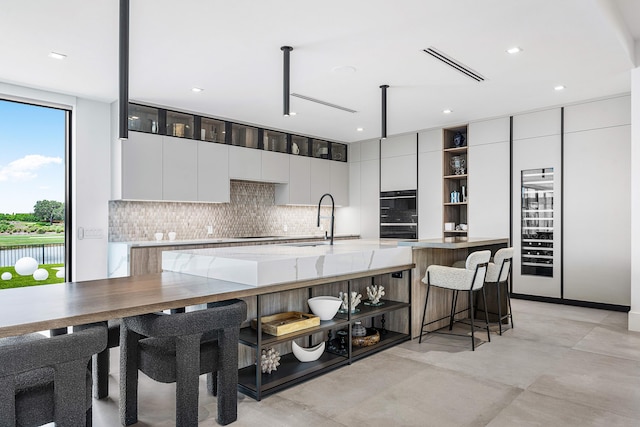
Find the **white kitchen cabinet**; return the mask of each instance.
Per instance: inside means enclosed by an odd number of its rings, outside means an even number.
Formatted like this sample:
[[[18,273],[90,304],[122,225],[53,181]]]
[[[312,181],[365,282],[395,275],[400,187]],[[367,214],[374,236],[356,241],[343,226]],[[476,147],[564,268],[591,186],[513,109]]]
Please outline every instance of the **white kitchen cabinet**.
[[[195,201],[198,197],[198,174],[197,170],[198,162],[198,142],[194,140],[164,136],[162,139],[162,200],[171,201]]]
[[[234,146],[229,146],[229,177],[233,179],[255,181],[262,181],[262,151],[260,150],[250,148]]]
[[[438,238],[442,236],[443,213],[442,204],[443,197],[442,174],[442,130],[440,129],[419,132],[418,139],[419,143],[418,164],[418,237],[421,239],[434,238]]]
[[[331,183],[331,161],[322,159],[310,158],[310,200],[311,204],[317,204],[323,194],[327,193],[331,193],[332,188]]]
[[[562,224],[562,194],[561,177],[563,172],[561,160],[561,109],[554,109],[514,116],[513,121],[513,129],[514,137],[512,151],[513,165],[512,186],[513,216],[512,221],[513,227],[512,231],[514,254],[512,269],[512,284],[514,293],[556,298],[561,298],[561,284]],[[547,256],[549,241],[553,244],[551,248],[552,277],[537,275],[523,274],[522,210],[522,170],[549,169],[553,168],[553,221],[553,238],[539,243],[545,245],[540,256]],[[475,197],[471,186],[469,198]],[[546,177],[540,176],[541,180]]]
[[[288,184],[282,184],[276,185],[275,194],[275,203],[278,205],[290,204],[299,205],[307,205],[311,204],[310,193],[310,178],[311,174],[310,167],[311,158],[302,156],[289,156],[289,164],[287,170],[289,174],[288,180]]]
[[[380,234],[380,189],[379,185],[380,163],[379,159],[369,160],[360,162],[360,186],[361,190],[360,203],[360,233],[362,238],[379,238]]]
[[[121,198],[127,200],[162,200],[162,171],[163,167],[162,146],[162,138],[158,136],[136,132],[129,132],[129,139],[121,142],[121,165],[122,169]]]
[[[628,306],[631,302],[630,288],[631,278],[631,239],[629,230],[631,222],[631,164],[628,159],[631,155],[630,97],[624,97],[597,101],[565,107],[564,176],[564,212],[567,219],[564,223],[564,248],[563,267],[564,298],[568,299]]]
[[[197,178],[197,201],[209,202],[230,203],[229,165],[229,146],[222,144],[200,141],[198,141]]]
[[[345,162],[330,161],[330,178],[331,182],[330,185],[331,189],[330,192],[334,198],[336,206],[347,206],[349,203],[349,164]]]
[[[290,178],[289,167],[290,167],[289,160],[290,155],[283,153],[267,151],[261,151],[261,181],[276,183],[288,183]]]
[[[508,117],[478,122],[470,123],[468,128],[469,156],[472,160],[473,165],[467,197],[468,201],[468,210],[469,238],[502,238],[509,237],[510,213],[509,195],[510,189],[510,154],[509,131],[510,125]]]
[[[417,189],[417,138],[416,134],[410,134],[387,138],[380,143],[380,191],[413,190]]]

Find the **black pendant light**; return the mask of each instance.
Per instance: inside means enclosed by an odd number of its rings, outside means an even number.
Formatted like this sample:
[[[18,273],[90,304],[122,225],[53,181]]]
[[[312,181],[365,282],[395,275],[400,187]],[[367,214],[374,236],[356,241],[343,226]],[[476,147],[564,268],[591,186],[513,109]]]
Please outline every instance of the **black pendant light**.
[[[380,87],[382,91],[382,114],[381,135],[381,139],[386,139],[387,135],[387,89],[390,85],[381,85]]]
[[[119,33],[119,139],[128,139],[128,107],[129,91],[128,89],[129,83],[129,0],[120,0]]]
[[[284,55],[283,60],[283,116],[289,116],[290,112],[290,52],[294,49],[290,46],[282,46],[281,49]]]

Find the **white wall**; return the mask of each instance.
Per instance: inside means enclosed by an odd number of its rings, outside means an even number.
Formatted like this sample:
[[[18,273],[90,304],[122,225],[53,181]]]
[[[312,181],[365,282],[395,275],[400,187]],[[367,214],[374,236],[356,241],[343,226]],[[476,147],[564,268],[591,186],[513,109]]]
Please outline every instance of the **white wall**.
[[[72,184],[72,211],[73,231],[71,229],[73,254],[71,278],[75,281],[107,277],[108,202],[110,191],[110,138],[111,132],[109,104],[18,86],[0,83],[0,96],[4,98],[61,108],[72,109],[72,123],[71,136],[72,140],[71,159],[72,174],[75,178]],[[78,227],[101,231],[101,238],[78,240]]]
[[[631,308],[628,319],[628,326],[630,330],[636,331],[640,331],[640,67],[631,71],[631,85],[632,89],[631,98],[631,189],[630,193],[631,197]]]

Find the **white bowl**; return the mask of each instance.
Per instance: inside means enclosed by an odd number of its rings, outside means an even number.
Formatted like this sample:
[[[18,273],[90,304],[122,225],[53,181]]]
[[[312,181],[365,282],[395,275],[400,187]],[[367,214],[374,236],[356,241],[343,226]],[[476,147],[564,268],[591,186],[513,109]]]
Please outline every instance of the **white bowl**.
[[[311,310],[315,315],[319,316],[321,321],[331,320],[335,315],[342,304],[342,300],[340,298],[331,296],[319,296],[308,299],[308,304]]]
[[[325,342],[320,343],[316,346],[308,348],[304,348],[297,345],[295,341],[292,341],[292,350],[295,357],[301,362],[309,362],[317,360],[323,353],[325,349]]]

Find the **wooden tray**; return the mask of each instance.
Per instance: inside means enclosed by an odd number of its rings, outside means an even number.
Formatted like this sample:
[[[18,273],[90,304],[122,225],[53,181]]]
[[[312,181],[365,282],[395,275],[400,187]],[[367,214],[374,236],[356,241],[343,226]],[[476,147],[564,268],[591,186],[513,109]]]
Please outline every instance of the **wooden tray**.
[[[320,324],[320,318],[312,314],[297,312],[285,312],[262,317],[262,331],[271,335],[278,336],[298,331],[299,330],[321,325]],[[253,329],[257,329],[257,319],[253,319],[251,322],[251,326]]]

